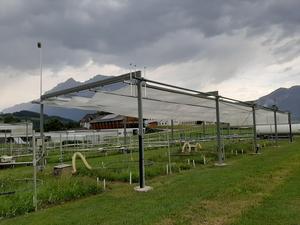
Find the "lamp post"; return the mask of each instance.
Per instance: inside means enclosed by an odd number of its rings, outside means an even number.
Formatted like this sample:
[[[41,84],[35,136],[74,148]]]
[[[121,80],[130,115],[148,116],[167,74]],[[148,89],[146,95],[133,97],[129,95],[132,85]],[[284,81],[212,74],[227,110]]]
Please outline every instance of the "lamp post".
[[[42,95],[42,46],[41,42],[37,42],[37,46],[40,51],[39,50],[40,54],[40,98]]]
[[[40,51],[40,135],[42,147],[41,145],[41,168],[39,169],[43,169],[45,163],[44,160],[45,149],[44,148],[44,106],[42,102],[42,80],[43,82],[42,75],[42,46],[41,42],[37,42],[37,47]]]

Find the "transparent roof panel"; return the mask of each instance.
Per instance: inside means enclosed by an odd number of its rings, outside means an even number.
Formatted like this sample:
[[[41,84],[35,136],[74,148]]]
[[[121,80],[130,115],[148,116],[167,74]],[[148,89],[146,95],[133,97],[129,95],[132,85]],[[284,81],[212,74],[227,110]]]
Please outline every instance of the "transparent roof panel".
[[[184,92],[176,93],[170,89],[162,89],[158,85],[157,87],[153,86],[142,87],[143,107],[143,115],[145,119],[167,120],[172,119],[179,121],[205,121],[216,122],[216,102],[214,97],[206,97],[193,93]],[[127,116],[138,117],[137,93],[137,89],[136,85],[131,85],[125,84],[117,89],[99,88],[91,90],[89,95],[83,95],[76,93],[49,98],[43,101],[46,104],[63,107],[76,108],[92,110],[104,111]],[[225,123],[229,123],[233,126],[253,126],[252,107],[247,105],[228,101],[221,99],[219,104],[220,112],[220,120]],[[270,110],[260,108],[256,110],[256,124],[274,124],[274,112]],[[288,123],[288,114],[277,112],[278,124]]]

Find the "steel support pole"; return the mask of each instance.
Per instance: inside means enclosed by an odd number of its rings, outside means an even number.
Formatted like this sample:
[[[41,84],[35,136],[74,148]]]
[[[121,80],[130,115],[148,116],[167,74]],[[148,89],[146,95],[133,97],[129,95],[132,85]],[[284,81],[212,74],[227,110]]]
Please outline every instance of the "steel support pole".
[[[223,163],[223,158],[221,142],[221,138],[220,121],[220,117],[219,100],[219,96],[217,95],[215,99],[216,101],[216,125],[217,139],[217,143],[218,159],[218,164],[223,164],[224,162]]]
[[[167,141],[168,155],[168,163],[169,173],[172,174],[171,158],[171,154],[170,143],[169,136],[169,132],[167,130]]]
[[[145,186],[145,178],[144,159],[144,138],[143,123],[143,119],[142,100],[142,82],[139,80],[137,80],[137,89],[138,107],[138,113],[139,131],[139,135],[138,133],[139,141],[139,180],[140,188],[144,188]]]
[[[289,136],[290,142],[293,142],[292,127],[291,118],[291,114],[289,111],[288,116],[289,130]]]
[[[41,155],[41,167],[43,168],[45,163],[44,161],[45,151],[44,134],[44,105],[41,101],[40,106],[40,136],[42,145],[41,152],[42,150]]]
[[[13,141],[12,133],[10,133],[10,155],[13,156],[13,152],[12,139]]]
[[[36,151],[36,146],[35,135],[35,131],[33,131],[32,135],[32,139],[33,155],[33,205],[35,209],[36,212],[37,210],[37,168]]]
[[[7,146],[6,147],[7,141],[7,129],[6,127],[4,132],[5,136],[4,144],[5,150]]]
[[[256,125],[256,114],[255,105],[253,105],[252,108],[253,124],[253,149],[255,153],[258,153],[259,149],[257,147],[257,140]]]
[[[62,141],[62,133],[60,133],[60,163],[63,164],[63,154]]]
[[[277,147],[278,145],[278,136],[277,121],[277,108],[274,104],[273,108],[274,110],[274,119],[275,133],[275,143]]]
[[[124,146],[127,147],[127,118],[128,117],[124,116],[124,121],[123,119],[124,127],[124,133],[123,131],[124,139]]]
[[[29,149],[28,142],[28,122],[26,118],[26,149],[27,153]]]
[[[172,118],[171,123],[171,145],[175,144],[174,143],[174,122]]]

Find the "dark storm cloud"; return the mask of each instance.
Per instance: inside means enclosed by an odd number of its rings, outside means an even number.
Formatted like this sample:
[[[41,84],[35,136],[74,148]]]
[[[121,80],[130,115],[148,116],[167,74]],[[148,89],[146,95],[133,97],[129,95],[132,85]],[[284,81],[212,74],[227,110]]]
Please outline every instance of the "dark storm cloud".
[[[66,0],[54,0],[50,1],[32,0],[0,0],[0,66],[5,67],[10,67],[18,69],[34,69],[39,61],[36,46],[36,40],[42,40],[44,44],[45,58],[45,65],[53,69],[59,69],[66,65],[79,66],[92,58],[100,64],[111,63],[125,67],[132,60],[144,65],[154,66],[191,60],[196,57],[200,58],[208,55],[207,40],[216,36],[224,34],[228,35],[241,29],[246,29],[249,36],[262,35],[274,26],[281,31],[277,41],[299,33],[300,15],[297,11],[300,7],[300,1],[276,1],[268,0],[264,1],[220,0],[204,1],[196,0],[127,0],[78,1]],[[289,43],[287,47],[274,50],[274,54],[286,54],[291,57],[295,57],[294,50],[290,51]],[[265,44],[269,44],[274,41],[272,37],[265,40]]]

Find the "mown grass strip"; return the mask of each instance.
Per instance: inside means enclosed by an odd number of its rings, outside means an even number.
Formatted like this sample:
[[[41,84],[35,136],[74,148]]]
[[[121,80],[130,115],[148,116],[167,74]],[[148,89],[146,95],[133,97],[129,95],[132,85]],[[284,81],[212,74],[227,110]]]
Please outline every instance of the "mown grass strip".
[[[228,187],[222,192],[217,193],[216,196],[211,199],[207,199],[192,203],[187,209],[185,209],[173,216],[165,218],[166,219],[157,223],[163,225],[168,224],[183,224],[187,225],[189,224],[193,225],[202,224],[208,225],[221,224],[230,224],[240,217],[242,213],[249,209],[258,206],[266,198],[272,195],[272,193],[277,187],[282,185],[294,172],[295,168],[300,168],[300,156],[296,156],[292,162],[288,161],[279,162],[278,166],[271,171],[265,171],[265,173],[254,176],[249,176],[240,182],[230,187]]]
[[[241,216],[233,225],[252,225],[261,224],[262,220],[264,224],[269,225],[295,225],[300,224],[300,190],[299,192],[300,184],[300,164],[292,175],[286,179],[286,182],[277,187],[275,191],[271,195],[266,197],[257,207],[253,207],[249,210],[243,212]]]
[[[232,165],[224,168],[200,168],[171,176],[166,176],[153,179],[150,184],[155,188],[152,192],[142,194],[136,193],[132,190],[132,186],[121,184],[116,184],[112,186],[112,190],[102,195],[95,196],[65,204],[61,206],[51,208],[32,214],[8,220],[2,221],[2,224],[91,224],[145,224],[166,223],[170,219],[171,225],[175,218],[176,222],[186,224],[184,219],[180,221],[181,216],[185,211],[188,213],[193,205],[200,202],[211,202],[215,200],[217,196],[229,196],[229,200],[242,199],[246,196],[248,191],[252,194],[261,192],[260,187],[256,190],[256,187],[249,189],[249,178],[251,183],[262,182],[261,177],[274,175],[274,171],[282,171],[289,170],[289,165],[299,154],[297,148],[300,146],[296,144],[291,145],[283,144],[281,148],[265,152],[263,155],[255,156],[244,156],[237,160],[228,162]],[[188,217],[187,221],[193,224],[196,219],[189,219]],[[195,212],[201,214],[201,210],[196,209]],[[213,213],[208,206],[208,213]],[[229,190],[234,190],[232,194]]]

